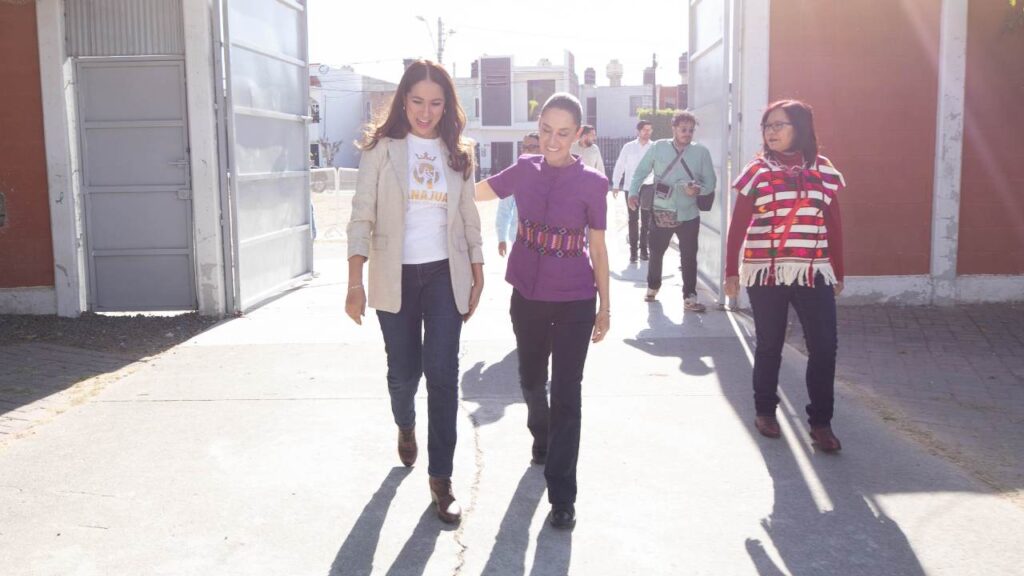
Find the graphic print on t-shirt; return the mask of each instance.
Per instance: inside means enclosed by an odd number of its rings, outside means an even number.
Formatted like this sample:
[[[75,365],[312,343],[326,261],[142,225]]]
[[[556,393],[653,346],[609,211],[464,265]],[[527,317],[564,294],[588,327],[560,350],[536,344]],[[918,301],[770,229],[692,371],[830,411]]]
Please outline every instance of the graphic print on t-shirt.
[[[447,235],[448,201],[448,186],[444,163],[447,157],[443,152],[440,139],[423,139],[410,134],[407,138],[409,147],[408,168],[409,199],[407,207],[403,245],[403,264],[416,264],[441,260],[448,258]]]
[[[441,169],[437,162],[438,156],[431,154],[425,150],[422,154],[414,154],[415,161],[411,175],[413,184],[410,188],[410,201],[440,207],[447,206],[447,192],[446,187],[439,187],[443,176]]]

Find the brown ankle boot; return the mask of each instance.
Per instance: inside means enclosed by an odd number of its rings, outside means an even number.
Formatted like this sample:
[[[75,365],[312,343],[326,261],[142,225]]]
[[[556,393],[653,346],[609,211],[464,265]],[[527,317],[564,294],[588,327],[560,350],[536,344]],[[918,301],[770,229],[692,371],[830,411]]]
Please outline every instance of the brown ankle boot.
[[[410,468],[416,461],[418,453],[418,449],[415,436],[415,428],[401,429],[400,427],[398,438],[398,454],[403,465]]]
[[[455,499],[451,489],[451,482],[450,478],[445,478],[429,477],[429,484],[432,500],[436,505],[439,519],[446,523],[452,524],[458,522],[461,518],[462,511],[460,506]]]

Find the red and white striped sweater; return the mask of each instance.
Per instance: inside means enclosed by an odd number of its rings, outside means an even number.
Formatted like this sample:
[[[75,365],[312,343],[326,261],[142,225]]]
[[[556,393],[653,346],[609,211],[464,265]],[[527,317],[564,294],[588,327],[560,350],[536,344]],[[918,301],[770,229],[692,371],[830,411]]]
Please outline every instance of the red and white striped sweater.
[[[815,274],[821,274],[828,285],[843,281],[842,234],[837,193],[845,187],[844,177],[825,156],[818,156],[813,163],[804,164],[800,154],[759,157],[750,163],[731,186],[739,192],[728,233],[726,256],[726,276],[739,276],[742,285],[796,285],[813,286]],[[737,265],[741,244],[743,248],[742,265]]]

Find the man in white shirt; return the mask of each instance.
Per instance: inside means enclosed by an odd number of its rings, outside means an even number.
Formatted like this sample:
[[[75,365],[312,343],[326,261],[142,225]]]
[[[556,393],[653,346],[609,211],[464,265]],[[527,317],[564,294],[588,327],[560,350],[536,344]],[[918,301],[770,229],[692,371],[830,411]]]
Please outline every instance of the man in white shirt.
[[[596,144],[597,133],[594,127],[590,125],[583,125],[582,129],[582,133],[579,139],[571,148],[571,153],[581,157],[584,165],[589,166],[597,170],[602,174],[606,174],[603,160],[599,148]]]
[[[631,184],[637,166],[649,148],[653,129],[651,123],[642,119],[636,124],[637,138],[624,145],[615,163],[612,180],[613,197],[617,197],[619,190],[624,189],[620,182],[624,180],[626,189]],[[641,260],[648,260],[648,239],[651,216],[651,208],[649,202],[645,207],[642,201],[639,209],[635,210],[629,207],[627,198],[630,262],[637,262],[638,252]],[[652,173],[645,180],[641,188],[641,200],[646,192],[653,199],[653,190],[654,178]]]

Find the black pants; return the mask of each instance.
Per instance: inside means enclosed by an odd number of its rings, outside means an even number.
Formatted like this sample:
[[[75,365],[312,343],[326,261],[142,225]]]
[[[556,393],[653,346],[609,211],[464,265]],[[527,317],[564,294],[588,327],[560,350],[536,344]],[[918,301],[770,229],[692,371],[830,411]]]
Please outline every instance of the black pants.
[[[814,287],[800,286],[752,286],[747,289],[755,322],[756,336],[756,347],[753,371],[753,383],[756,413],[760,415],[773,415],[780,398],[777,394],[779,372],[787,322],[788,308],[791,303],[802,325],[808,352],[808,362],[806,372],[806,384],[810,403],[805,407],[811,426],[828,426],[832,418],[834,403],[834,380],[837,346],[837,328],[835,299],[833,287],[825,283],[821,275],[817,275]]]
[[[649,230],[651,222],[651,211],[640,208],[633,210],[628,206],[628,193],[624,195],[627,203],[628,219],[628,235],[631,259],[637,257],[638,247],[641,254],[648,254],[648,246]],[[649,188],[653,185],[643,185],[641,189]]]
[[[648,288],[657,290],[661,288],[662,280],[663,258],[673,235],[677,237],[680,251],[683,281],[683,294],[684,298],[696,295],[697,261],[698,239],[700,228],[700,217],[691,220],[682,222],[674,228],[661,228],[655,226],[651,232],[649,241],[651,252],[648,268]]]
[[[581,428],[581,386],[584,367],[595,319],[596,299],[565,302],[530,301],[514,289],[511,301],[510,312],[517,343],[520,383],[528,411],[527,425],[534,439],[534,446],[546,447],[547,453],[545,472],[549,502],[554,505],[575,504],[577,489],[576,474]],[[551,360],[550,408],[546,391],[549,356]]]

